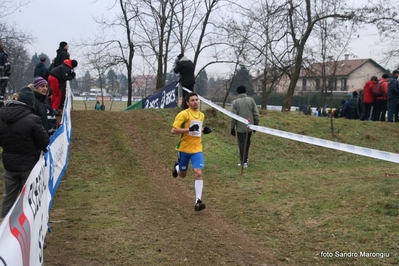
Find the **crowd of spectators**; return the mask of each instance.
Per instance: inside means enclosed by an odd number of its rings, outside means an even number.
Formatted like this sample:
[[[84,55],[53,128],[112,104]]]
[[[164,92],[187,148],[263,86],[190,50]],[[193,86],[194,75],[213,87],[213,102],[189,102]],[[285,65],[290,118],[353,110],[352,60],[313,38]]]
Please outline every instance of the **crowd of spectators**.
[[[372,76],[364,85],[363,89],[354,91],[341,101],[341,105],[332,110],[325,107],[324,108],[318,107],[313,113],[311,107],[311,106],[302,105],[299,110],[301,112],[306,115],[311,115],[325,117],[343,118],[366,121],[376,121],[399,122],[399,83],[398,79],[399,75],[399,70],[394,70],[391,76],[388,74],[383,74],[379,80],[376,76]]]

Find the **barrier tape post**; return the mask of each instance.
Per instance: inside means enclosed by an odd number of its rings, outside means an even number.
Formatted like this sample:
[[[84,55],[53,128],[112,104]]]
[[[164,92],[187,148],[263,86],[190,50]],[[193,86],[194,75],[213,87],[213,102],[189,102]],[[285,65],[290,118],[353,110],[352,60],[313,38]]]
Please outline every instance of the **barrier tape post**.
[[[249,131],[250,124],[250,120],[251,122],[250,118],[248,118],[246,134],[246,136],[244,144],[244,148],[243,155],[241,161],[241,175],[243,175],[243,170],[245,162],[244,162],[246,155],[247,143]],[[238,133],[237,134],[238,136]]]

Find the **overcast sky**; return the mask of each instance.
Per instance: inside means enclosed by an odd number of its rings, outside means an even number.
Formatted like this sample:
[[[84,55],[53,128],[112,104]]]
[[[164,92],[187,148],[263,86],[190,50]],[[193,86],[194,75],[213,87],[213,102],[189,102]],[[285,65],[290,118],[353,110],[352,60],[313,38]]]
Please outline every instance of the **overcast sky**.
[[[108,0],[98,0],[97,2],[85,0],[31,0],[31,3],[21,8],[16,12],[8,17],[8,22],[16,24],[17,28],[30,32],[33,36],[37,38],[36,42],[28,46],[29,51],[31,55],[45,53],[51,58],[55,57],[58,46],[61,41],[67,41],[70,45],[70,50],[71,58],[79,60],[79,55],[77,50],[73,44],[78,42],[84,37],[93,35],[94,32],[98,32],[98,25],[94,22],[93,17],[100,17],[102,13],[112,17],[112,13],[105,9],[114,1]],[[361,32],[361,37],[351,45],[351,52],[359,58],[371,58],[381,64],[380,60],[382,51],[381,45],[378,45],[378,35],[374,27],[370,27],[367,31]],[[216,67],[211,71],[217,71],[221,67]],[[78,74],[82,74],[77,70]],[[207,69],[208,74],[210,69]]]
[[[96,3],[86,0],[31,0],[31,3],[22,7],[16,12],[8,17],[8,22],[14,22],[19,29],[28,31],[32,35],[37,38],[36,42],[27,46],[31,54],[38,53],[36,54],[45,53],[51,58],[55,57],[60,41],[67,41],[70,45],[70,50],[71,58],[74,58],[74,48],[73,43],[79,42],[83,37],[92,35],[94,32],[98,32],[97,24],[93,21],[93,16],[99,16],[107,12],[106,7],[109,1],[101,0]]]

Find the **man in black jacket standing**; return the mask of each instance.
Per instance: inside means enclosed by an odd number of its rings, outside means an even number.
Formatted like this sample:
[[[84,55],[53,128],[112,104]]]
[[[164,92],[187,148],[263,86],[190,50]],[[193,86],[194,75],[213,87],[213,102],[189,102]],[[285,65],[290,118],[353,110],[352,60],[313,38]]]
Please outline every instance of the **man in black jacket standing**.
[[[56,51],[57,54],[54,60],[53,67],[54,68],[63,65],[64,61],[70,59],[70,55],[68,51],[69,47],[69,45],[67,42],[63,41],[61,43],[60,41],[59,47]],[[59,107],[59,109],[63,109],[65,99],[66,91],[66,81],[65,83],[61,82],[60,84],[61,98],[61,103]],[[51,75],[51,70],[50,73]]]
[[[42,151],[47,151],[47,147],[49,143],[49,137],[47,133],[44,129],[41,120],[38,116],[33,114],[35,102],[34,92],[28,87],[26,87],[21,90],[17,101],[12,101],[2,108],[0,114],[0,145],[3,149],[2,157],[3,167],[4,188],[2,198],[1,220],[5,217],[12,207],[30,174],[31,171],[38,161]]]
[[[70,57],[70,55],[68,51],[69,47],[68,43],[64,41],[62,41],[61,43],[60,41],[59,47],[56,51],[56,57],[54,58],[53,67],[56,67],[62,64],[63,64],[64,60],[69,59]]]
[[[181,86],[191,91],[192,92],[194,92],[195,77],[194,74],[194,66],[193,62],[186,57],[185,58],[184,54],[180,54],[177,58],[175,64],[174,71],[176,74],[180,73],[180,78],[179,82]],[[182,92],[182,97],[183,99],[182,104],[185,109],[189,108],[188,107],[186,103],[186,99],[185,98],[188,92],[187,93],[184,89]]]

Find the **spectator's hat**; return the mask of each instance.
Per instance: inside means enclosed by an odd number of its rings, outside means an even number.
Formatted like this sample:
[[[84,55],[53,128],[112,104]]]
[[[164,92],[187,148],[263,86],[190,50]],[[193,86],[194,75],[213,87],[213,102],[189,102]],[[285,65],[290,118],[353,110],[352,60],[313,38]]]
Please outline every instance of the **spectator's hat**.
[[[29,87],[25,87],[19,92],[18,99],[16,99],[20,102],[24,103],[29,106],[29,107],[34,108],[35,104],[35,97],[33,92]]]
[[[48,85],[48,82],[43,78],[39,76],[37,76],[36,78],[35,76],[34,83],[34,87],[37,89],[39,86],[44,85]]]
[[[61,48],[65,48],[66,45],[67,47],[67,42],[63,41],[62,42],[61,41],[59,45],[60,47]]]
[[[239,94],[246,93],[246,87],[242,85],[240,86],[238,86],[237,89],[237,93]]]

